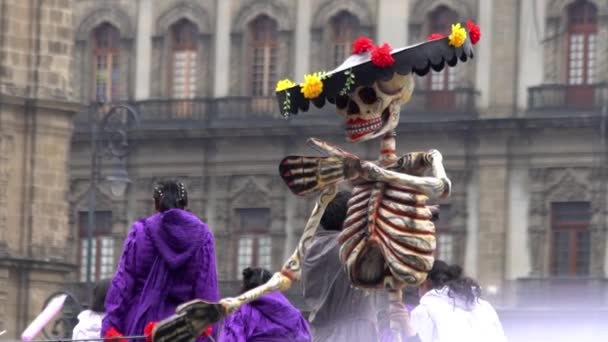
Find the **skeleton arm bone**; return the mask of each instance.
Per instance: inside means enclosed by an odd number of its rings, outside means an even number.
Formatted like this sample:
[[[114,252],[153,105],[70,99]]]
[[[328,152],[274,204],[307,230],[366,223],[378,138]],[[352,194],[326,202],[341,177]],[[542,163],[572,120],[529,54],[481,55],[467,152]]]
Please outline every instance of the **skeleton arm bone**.
[[[325,210],[327,206],[334,198],[337,192],[337,187],[332,185],[326,188],[322,191],[308,220],[297,247],[294,252],[283,266],[281,271],[274,274],[269,281],[236,297],[225,298],[219,301],[227,314],[231,314],[243,305],[253,301],[268,293],[279,290],[284,292],[290,288],[293,282],[301,279],[301,262],[309,247]]]
[[[363,161],[361,164],[362,169],[361,176],[366,179],[372,181],[377,181],[396,184],[422,193],[432,199],[449,197],[451,189],[451,183],[446,174],[442,162],[442,157],[439,151],[435,150],[431,150],[425,153],[413,153],[406,156],[403,167],[405,169],[420,168],[424,171],[429,171],[430,176],[417,176],[385,169],[371,162]]]

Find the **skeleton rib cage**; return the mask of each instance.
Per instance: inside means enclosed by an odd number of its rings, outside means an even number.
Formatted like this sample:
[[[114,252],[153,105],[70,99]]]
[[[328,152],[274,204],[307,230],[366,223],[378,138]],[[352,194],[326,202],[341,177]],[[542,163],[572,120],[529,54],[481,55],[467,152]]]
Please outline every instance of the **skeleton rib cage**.
[[[432,212],[425,206],[428,200],[427,196],[398,185],[379,182],[368,182],[356,186],[348,203],[347,217],[340,238],[340,259],[345,266],[353,284],[359,287],[381,287],[388,281],[385,277],[396,277],[397,282],[404,282],[412,286],[420,283],[432,266],[435,247],[434,225],[431,220]]]

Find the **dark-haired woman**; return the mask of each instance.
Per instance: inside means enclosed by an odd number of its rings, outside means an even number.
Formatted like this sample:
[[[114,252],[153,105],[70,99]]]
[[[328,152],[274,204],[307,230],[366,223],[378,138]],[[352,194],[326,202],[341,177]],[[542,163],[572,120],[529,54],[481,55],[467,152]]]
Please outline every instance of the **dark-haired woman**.
[[[102,326],[103,337],[116,337],[130,335],[142,335],[148,323],[160,321],[175,313],[176,307],[182,303],[198,298],[212,302],[218,301],[219,297],[213,236],[206,224],[186,209],[188,202],[187,192],[183,183],[175,181],[164,181],[154,188],[153,197],[157,213],[134,223],[126,239],[118,267],[106,300],[106,314]]]
[[[480,298],[481,292],[480,286],[473,279],[463,276],[462,269],[458,266],[448,266],[444,261],[436,260],[424,283],[420,289],[421,298],[420,305],[412,311],[412,322],[417,331],[422,342],[464,341],[462,342],[490,341],[497,342],[506,341],[504,333],[496,311],[488,302]]]
[[[101,325],[105,310],[105,300],[110,284],[110,280],[101,280],[96,285],[93,291],[93,301],[91,305],[91,308],[83,311],[78,314],[78,324],[74,327],[72,337],[73,340],[82,339],[88,339],[99,338],[101,335]]]
[[[310,341],[311,337],[308,324],[301,314],[281,292],[273,292],[243,306],[225,320],[221,333],[219,341],[226,342],[275,342],[281,342],[285,341],[296,342]],[[268,281],[272,275],[269,271],[261,268],[246,268],[243,272],[243,281],[242,292],[252,289]]]

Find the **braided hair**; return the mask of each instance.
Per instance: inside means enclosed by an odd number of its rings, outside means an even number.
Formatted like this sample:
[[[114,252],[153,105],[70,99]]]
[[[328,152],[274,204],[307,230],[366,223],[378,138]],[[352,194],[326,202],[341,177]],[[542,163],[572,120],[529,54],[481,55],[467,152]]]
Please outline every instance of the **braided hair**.
[[[464,299],[467,304],[473,304],[481,295],[481,287],[476,281],[471,278],[464,276],[462,268],[457,265],[449,265],[445,262],[440,260],[435,260],[432,268],[427,277],[430,282],[433,289],[440,289],[444,287],[448,287],[448,296],[452,298],[460,297]]]
[[[153,191],[153,196],[155,203],[156,210],[162,212],[172,209],[185,209],[188,204],[188,195],[185,186],[182,182],[174,180],[160,181]]]

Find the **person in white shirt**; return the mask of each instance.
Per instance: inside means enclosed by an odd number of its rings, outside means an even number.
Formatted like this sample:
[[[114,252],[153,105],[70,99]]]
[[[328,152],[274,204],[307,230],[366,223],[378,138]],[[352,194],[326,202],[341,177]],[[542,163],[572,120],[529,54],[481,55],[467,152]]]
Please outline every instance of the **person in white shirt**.
[[[472,279],[463,276],[462,267],[455,265],[450,266],[441,260],[436,260],[424,283],[419,290],[421,296],[420,303],[412,312],[412,325],[416,328],[421,342],[444,342],[448,341],[461,342],[502,342],[506,341],[502,326],[496,312],[491,304],[481,298],[481,289],[478,283]]]
[[[105,311],[105,300],[110,284],[110,280],[101,280],[95,287],[93,293],[93,301],[90,308],[79,313],[78,317],[79,323],[74,327],[72,337],[73,340],[82,339],[87,339],[100,338],[101,334],[101,326]]]

